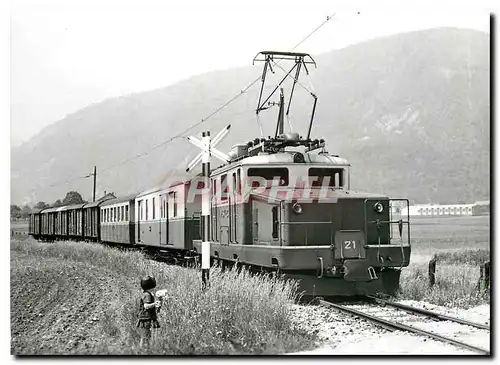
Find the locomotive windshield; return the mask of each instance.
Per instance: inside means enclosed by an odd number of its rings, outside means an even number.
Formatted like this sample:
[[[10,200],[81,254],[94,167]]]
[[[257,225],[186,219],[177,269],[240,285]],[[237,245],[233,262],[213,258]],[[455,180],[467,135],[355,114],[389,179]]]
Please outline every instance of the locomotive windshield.
[[[259,180],[263,179],[267,181],[267,186],[270,187],[275,179],[276,180],[279,181],[279,186],[287,186],[289,182],[289,172],[287,168],[249,168],[248,171],[248,176],[252,187],[256,187],[260,186]]]
[[[310,168],[308,173],[309,177],[309,182],[311,186],[316,186],[343,187],[343,177],[344,169],[334,168]]]

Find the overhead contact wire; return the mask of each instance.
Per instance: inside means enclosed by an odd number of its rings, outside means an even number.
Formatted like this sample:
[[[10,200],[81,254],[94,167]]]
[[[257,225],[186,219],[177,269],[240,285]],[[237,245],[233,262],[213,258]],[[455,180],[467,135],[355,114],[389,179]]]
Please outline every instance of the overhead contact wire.
[[[166,145],[176,139],[183,137],[184,134],[204,123],[229,105],[245,93],[260,80],[262,76],[260,74],[259,76],[232,98],[208,115],[176,135],[142,153],[137,154],[116,164],[107,167],[100,170],[102,173],[108,171],[125,164],[131,161],[149,154],[149,152]],[[313,35],[335,16],[335,13],[331,16],[327,16],[327,19],[318,26],[292,48],[291,51],[293,51]],[[56,183],[49,185],[49,187],[54,187],[60,185],[69,183],[83,178],[87,178],[87,176],[83,177],[78,177],[60,184]],[[279,61],[274,63],[278,65]],[[302,84],[301,86],[308,90]]]

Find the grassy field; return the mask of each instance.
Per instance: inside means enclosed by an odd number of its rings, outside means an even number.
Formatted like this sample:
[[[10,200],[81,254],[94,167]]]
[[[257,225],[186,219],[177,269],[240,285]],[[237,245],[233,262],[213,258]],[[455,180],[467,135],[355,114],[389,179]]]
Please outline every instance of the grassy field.
[[[443,218],[429,217],[415,218],[411,219],[412,227],[412,253],[411,262],[408,268],[403,269],[399,297],[403,299],[423,300],[440,305],[466,307],[487,303],[491,300],[489,291],[478,290],[478,284],[480,273],[480,265],[490,257],[490,216],[473,216],[471,217],[447,217]],[[437,255],[436,276],[436,284],[431,288],[429,287],[428,270],[428,263],[435,253]]]
[[[23,241],[11,240],[11,326],[12,330],[11,353],[16,354],[147,354],[278,354],[312,348],[317,339],[292,326],[290,305],[296,299],[296,286],[292,283],[267,276],[249,276],[244,272],[211,270],[210,289],[201,292],[200,272],[190,269],[167,265],[145,259],[139,252],[121,251],[96,244],[71,242],[39,243],[30,239]],[[138,301],[140,295],[139,278],[152,273],[158,281],[157,289],[166,289],[168,293],[159,317],[161,327],[153,334],[150,351],[140,346],[140,333],[135,326]]]
[[[194,270],[171,266],[145,259],[139,252],[121,251],[96,244],[71,242],[39,243],[21,234],[11,239],[11,326],[12,330],[11,353],[17,355],[40,354],[277,354],[313,348],[318,338],[292,326],[290,306],[296,298],[296,288],[293,283],[266,276],[249,276],[245,273],[211,271],[211,287],[205,291],[200,290],[200,273]],[[423,300],[439,305],[469,307],[490,302],[489,291],[478,290],[479,266],[490,256],[489,216],[483,217],[432,218],[412,219],[412,256],[410,266],[403,269],[399,299]],[[166,289],[169,293],[160,314],[161,328],[154,333],[149,351],[139,345],[140,334],[135,326],[140,277],[152,273],[157,279],[159,289]],[[430,289],[427,275],[428,261],[437,253],[436,284]],[[10,226],[22,231],[26,224]]]

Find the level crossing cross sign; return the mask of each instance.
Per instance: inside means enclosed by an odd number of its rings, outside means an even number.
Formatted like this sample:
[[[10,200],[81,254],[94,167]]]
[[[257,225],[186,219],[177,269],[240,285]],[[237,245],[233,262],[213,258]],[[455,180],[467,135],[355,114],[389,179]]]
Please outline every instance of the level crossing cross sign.
[[[202,211],[203,233],[201,250],[202,262],[202,288],[206,288],[206,284],[209,278],[210,258],[210,213],[211,189],[209,175],[210,177],[210,160],[212,154],[224,162],[229,162],[231,157],[215,148],[215,147],[228,133],[231,126],[230,124],[223,129],[211,140],[209,131],[203,132],[201,140],[192,136],[187,137],[188,141],[202,150],[188,165],[186,172],[190,171],[201,162],[202,164],[202,175],[205,181],[204,189],[202,191]]]

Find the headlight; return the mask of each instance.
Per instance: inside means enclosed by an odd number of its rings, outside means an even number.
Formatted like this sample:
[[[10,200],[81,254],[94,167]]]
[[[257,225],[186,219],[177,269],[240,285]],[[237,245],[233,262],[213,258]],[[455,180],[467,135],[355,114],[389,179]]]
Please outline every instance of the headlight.
[[[375,203],[377,204],[374,204],[373,208],[375,212],[380,214],[381,213],[382,213],[384,209],[383,205],[379,202]]]
[[[302,205],[298,203],[295,203],[292,207],[293,212],[297,214],[302,214],[303,210]]]

